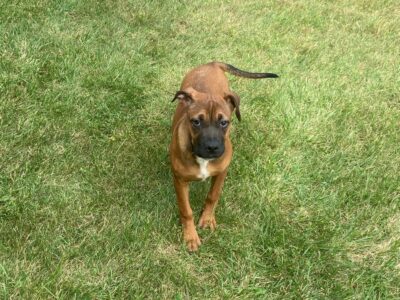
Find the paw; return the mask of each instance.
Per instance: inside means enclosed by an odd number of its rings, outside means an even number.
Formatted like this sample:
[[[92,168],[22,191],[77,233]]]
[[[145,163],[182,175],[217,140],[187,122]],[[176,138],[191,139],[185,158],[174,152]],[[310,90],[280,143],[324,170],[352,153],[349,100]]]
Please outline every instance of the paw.
[[[201,245],[201,242],[196,230],[194,229],[188,229],[184,230],[184,239],[186,243],[188,250],[191,252],[197,251],[199,246]]]
[[[207,214],[204,210],[200,218],[199,223],[200,228],[202,228],[203,229],[209,227],[213,232],[216,228],[216,222],[214,214],[208,213]]]

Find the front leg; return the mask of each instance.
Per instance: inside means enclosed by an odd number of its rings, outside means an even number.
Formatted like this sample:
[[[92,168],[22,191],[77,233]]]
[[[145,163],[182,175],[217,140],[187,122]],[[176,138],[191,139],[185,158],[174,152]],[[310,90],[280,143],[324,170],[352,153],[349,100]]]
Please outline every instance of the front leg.
[[[189,250],[190,251],[197,251],[198,247],[200,246],[201,242],[196,230],[194,222],[192,210],[190,206],[189,199],[189,182],[181,180],[174,176],[174,185],[176,193],[180,214],[181,221],[183,228],[183,236]]]
[[[215,230],[216,226],[215,214],[214,212],[221,193],[225,178],[227,174],[227,169],[225,171],[213,177],[212,178],[211,187],[206,199],[202,214],[199,221],[199,226],[202,228],[210,227],[211,231]]]

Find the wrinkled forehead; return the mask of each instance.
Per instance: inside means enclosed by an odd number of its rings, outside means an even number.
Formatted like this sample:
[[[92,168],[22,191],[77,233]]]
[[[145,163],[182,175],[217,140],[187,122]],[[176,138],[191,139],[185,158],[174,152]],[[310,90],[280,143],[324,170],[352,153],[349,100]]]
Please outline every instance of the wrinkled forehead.
[[[217,101],[211,100],[213,101],[204,101],[196,102],[191,105],[188,110],[189,116],[191,118],[198,118],[206,120],[230,119],[231,115],[231,111],[228,104],[224,101]]]

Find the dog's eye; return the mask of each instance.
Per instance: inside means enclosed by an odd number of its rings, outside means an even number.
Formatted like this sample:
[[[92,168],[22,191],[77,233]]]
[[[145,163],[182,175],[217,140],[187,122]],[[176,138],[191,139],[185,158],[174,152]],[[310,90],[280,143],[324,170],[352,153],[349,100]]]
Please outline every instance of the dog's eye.
[[[192,119],[191,121],[193,126],[195,127],[199,127],[201,123],[200,120],[196,119]]]
[[[230,121],[225,120],[221,120],[220,122],[220,126],[223,128],[226,128],[228,126],[229,122]]]

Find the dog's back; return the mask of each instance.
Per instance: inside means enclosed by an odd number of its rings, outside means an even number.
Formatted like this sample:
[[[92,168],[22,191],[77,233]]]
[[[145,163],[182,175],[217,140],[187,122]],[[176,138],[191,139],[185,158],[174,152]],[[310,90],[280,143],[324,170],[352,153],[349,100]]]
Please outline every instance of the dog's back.
[[[228,81],[223,69],[221,68],[219,63],[213,62],[196,67],[191,70],[184,78],[181,86],[181,90],[185,90],[186,88],[191,87],[200,92],[205,93],[212,95],[223,95],[223,92],[229,92]]]

